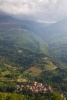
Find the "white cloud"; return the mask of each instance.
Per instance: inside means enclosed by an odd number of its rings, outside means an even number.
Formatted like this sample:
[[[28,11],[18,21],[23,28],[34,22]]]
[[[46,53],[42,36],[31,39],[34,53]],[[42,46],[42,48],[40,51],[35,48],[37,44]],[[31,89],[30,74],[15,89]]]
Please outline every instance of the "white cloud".
[[[37,18],[39,20],[47,20],[48,21],[53,20],[57,20],[61,18],[67,17],[67,0],[0,0],[0,11],[3,11],[8,13],[11,14],[21,16],[23,15],[26,16],[24,15],[29,16],[35,18]]]

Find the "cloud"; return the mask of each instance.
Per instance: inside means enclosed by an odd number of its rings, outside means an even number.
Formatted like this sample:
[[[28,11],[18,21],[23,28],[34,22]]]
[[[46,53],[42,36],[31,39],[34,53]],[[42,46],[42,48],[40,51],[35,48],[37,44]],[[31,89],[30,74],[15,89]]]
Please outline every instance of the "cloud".
[[[42,20],[47,21],[52,21],[61,19],[67,17],[67,0],[0,0],[0,11],[1,11],[11,14],[15,16],[23,17],[23,16],[27,18],[27,17],[30,18],[41,20],[44,21]]]

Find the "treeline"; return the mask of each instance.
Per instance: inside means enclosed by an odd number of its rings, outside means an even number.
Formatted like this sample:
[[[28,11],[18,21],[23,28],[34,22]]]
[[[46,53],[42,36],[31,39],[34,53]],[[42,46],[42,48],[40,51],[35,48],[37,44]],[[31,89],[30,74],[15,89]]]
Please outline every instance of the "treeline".
[[[33,94],[29,96],[27,95],[18,94],[14,93],[0,93],[0,100],[63,100],[63,99],[58,93],[48,94],[43,95],[37,94]]]

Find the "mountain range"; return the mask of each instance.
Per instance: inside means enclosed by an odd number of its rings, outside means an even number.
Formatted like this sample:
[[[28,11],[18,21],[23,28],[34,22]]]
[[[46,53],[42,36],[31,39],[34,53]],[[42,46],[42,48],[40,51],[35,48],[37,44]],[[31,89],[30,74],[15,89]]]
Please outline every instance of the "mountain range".
[[[20,20],[8,15],[0,15],[0,44],[3,48],[4,45],[5,47],[10,48],[10,44],[13,47],[20,49],[20,48],[36,52],[40,52],[53,57],[53,58],[57,59],[62,63],[66,64],[67,62],[67,56],[66,58],[67,54],[67,19],[64,19],[55,23],[50,23],[52,24],[48,23],[49,24],[35,21],[25,20]],[[8,46],[9,44],[9,47]]]
[[[11,16],[7,15],[0,15],[0,75],[4,80],[8,80],[8,79],[12,80],[12,78],[15,79],[19,79],[23,78],[27,80],[35,80],[44,82],[44,81],[48,84],[50,83],[56,90],[59,89],[59,91],[64,91],[64,93],[67,93],[67,83],[66,85],[67,79],[67,58],[67,19],[65,19],[55,23],[46,23],[35,21],[25,20],[21,20]],[[7,82],[3,82],[4,84]]]

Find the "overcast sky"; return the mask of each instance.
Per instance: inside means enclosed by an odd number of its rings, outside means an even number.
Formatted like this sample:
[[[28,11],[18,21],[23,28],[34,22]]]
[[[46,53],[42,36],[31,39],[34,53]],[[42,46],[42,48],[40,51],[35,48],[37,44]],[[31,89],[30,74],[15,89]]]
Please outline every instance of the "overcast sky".
[[[55,21],[66,18],[67,16],[67,0],[0,0],[0,9],[1,13],[2,11],[12,15],[17,16],[22,18],[31,19],[36,19],[40,21],[44,21],[47,22],[51,21]]]

